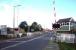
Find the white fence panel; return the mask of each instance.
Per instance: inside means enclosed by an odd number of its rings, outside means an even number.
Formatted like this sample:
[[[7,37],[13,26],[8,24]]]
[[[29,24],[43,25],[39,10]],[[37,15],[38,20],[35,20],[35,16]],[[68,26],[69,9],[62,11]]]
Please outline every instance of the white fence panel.
[[[58,34],[56,39],[57,43],[59,41],[69,43],[74,43],[75,39],[75,34]]]

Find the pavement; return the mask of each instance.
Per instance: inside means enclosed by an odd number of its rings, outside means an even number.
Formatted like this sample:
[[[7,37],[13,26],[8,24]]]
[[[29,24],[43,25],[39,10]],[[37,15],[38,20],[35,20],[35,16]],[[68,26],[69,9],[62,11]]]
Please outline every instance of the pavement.
[[[54,42],[50,41],[46,47],[45,46],[44,50],[60,50],[58,44]]]
[[[19,39],[9,40],[2,42],[0,42],[0,50],[44,50],[44,48],[46,48],[48,46],[49,40],[52,34],[49,32],[43,32],[41,35],[29,37],[28,39],[28,37],[26,38],[24,37]],[[52,43],[52,46],[50,46],[55,48],[59,46],[54,47],[56,46],[53,45],[57,45]],[[55,50],[54,48],[53,50]],[[51,50],[52,50],[52,49],[51,48]]]
[[[60,50],[59,46],[56,42],[56,38],[54,33],[50,33],[50,38],[48,44],[44,49],[45,50]]]

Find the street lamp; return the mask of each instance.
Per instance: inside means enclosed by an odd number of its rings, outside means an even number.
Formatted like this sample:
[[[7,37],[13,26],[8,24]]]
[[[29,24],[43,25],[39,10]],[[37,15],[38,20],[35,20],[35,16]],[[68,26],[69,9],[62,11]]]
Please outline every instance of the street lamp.
[[[13,6],[13,30],[14,32],[15,24],[15,10],[16,12],[15,8],[20,6],[22,5],[15,5],[17,6]],[[17,17],[17,25],[18,23],[18,15]]]

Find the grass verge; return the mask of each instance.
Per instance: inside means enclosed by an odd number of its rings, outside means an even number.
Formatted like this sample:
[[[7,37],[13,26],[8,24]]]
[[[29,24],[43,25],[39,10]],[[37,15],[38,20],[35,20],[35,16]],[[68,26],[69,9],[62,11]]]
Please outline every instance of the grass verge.
[[[58,42],[60,50],[76,50],[76,43],[68,43],[62,42]]]

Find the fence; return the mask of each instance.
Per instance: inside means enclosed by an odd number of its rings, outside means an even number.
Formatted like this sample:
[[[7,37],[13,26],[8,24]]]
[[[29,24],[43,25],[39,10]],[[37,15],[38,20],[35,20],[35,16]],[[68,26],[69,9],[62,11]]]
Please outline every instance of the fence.
[[[68,34],[60,33],[58,34],[57,32],[56,41],[57,42],[61,42],[72,43],[76,43],[75,38],[76,40],[76,38],[75,34]]]

